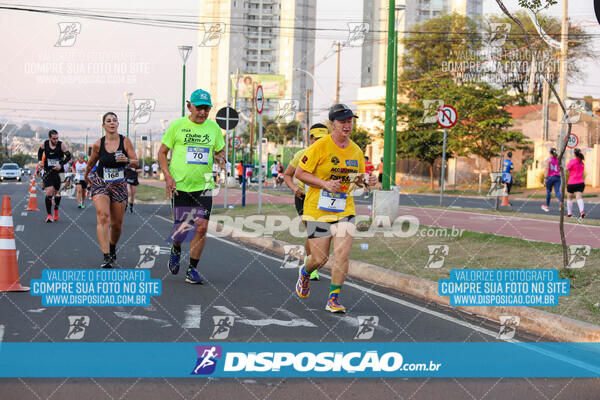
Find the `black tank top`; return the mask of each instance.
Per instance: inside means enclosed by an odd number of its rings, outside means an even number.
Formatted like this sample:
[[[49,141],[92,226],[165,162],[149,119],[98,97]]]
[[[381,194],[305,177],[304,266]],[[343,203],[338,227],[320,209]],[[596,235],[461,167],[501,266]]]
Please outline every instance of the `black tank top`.
[[[104,179],[104,168],[109,168],[117,170],[124,171],[124,169],[127,164],[126,162],[117,162],[115,158],[115,153],[110,153],[106,151],[105,144],[105,137],[102,137],[100,146],[99,155],[99,160],[97,164],[97,168],[96,172],[98,176]],[[124,136],[119,134],[119,145],[116,151],[121,151],[124,155],[128,157],[128,155],[124,147]]]
[[[64,158],[64,153],[62,150],[62,142],[58,141],[55,148],[53,150],[50,146],[50,141],[46,140],[44,143],[44,152],[45,156],[44,163],[44,170],[48,172],[54,170],[54,165],[59,165],[59,162]],[[55,172],[64,172],[64,167],[63,169],[62,165],[60,170]]]

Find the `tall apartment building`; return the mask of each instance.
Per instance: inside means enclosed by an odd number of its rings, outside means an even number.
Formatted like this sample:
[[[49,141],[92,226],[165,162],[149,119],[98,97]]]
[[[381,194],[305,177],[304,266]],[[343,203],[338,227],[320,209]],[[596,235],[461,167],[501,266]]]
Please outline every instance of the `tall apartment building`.
[[[197,78],[198,86],[207,89],[211,94],[215,108],[220,108],[228,103],[229,77],[239,72],[238,82],[238,101],[237,108],[248,116],[251,108],[251,81],[261,81],[265,92],[264,114],[274,116],[278,112],[279,100],[296,100],[300,110],[304,110],[307,90],[312,90],[313,82],[307,74],[295,69],[313,72],[315,41],[316,13],[316,0],[202,0],[200,8],[200,21],[203,25],[199,32],[199,47],[197,47]],[[220,37],[217,44],[216,36]]]

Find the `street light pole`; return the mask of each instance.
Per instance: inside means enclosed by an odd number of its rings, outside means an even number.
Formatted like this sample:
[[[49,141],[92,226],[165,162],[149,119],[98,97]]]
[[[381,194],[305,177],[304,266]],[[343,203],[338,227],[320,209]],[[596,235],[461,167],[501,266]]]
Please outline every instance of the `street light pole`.
[[[191,53],[192,49],[193,49],[192,46],[182,46],[178,46],[178,48],[182,59],[183,61],[183,67],[182,90],[182,106],[181,117],[185,116],[185,89],[186,67],[186,63],[188,58]]]
[[[124,94],[127,104],[127,120],[126,129],[127,137],[129,137],[129,124],[130,116],[129,118],[130,110],[130,104],[131,98],[133,95],[133,93],[129,92],[125,92]]]
[[[394,67],[395,59],[394,55],[395,21],[395,0],[389,0],[388,23],[388,37],[387,60],[386,100],[385,111],[384,144],[383,179],[382,180],[382,189],[386,191],[390,191],[390,172],[392,129],[393,108],[396,108],[396,102],[393,97],[394,87]]]

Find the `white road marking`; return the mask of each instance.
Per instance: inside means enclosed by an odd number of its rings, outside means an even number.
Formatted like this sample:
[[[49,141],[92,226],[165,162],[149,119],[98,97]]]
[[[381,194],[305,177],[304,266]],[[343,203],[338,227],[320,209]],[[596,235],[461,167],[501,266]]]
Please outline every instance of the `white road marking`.
[[[2,343],[4,336],[5,329],[4,325],[0,325],[0,344]]]
[[[185,311],[185,320],[181,327],[187,329],[196,328],[200,328],[201,318],[201,305],[187,305]]]
[[[114,314],[119,317],[124,319],[140,321],[149,321],[154,322],[160,325],[164,328],[164,327],[168,327],[172,326],[168,321],[160,319],[155,318],[151,318],[143,315],[135,315],[130,313],[122,312],[115,311]]]
[[[21,216],[26,216],[29,214],[27,212],[23,212],[22,211]]]
[[[24,231],[24,225],[17,225],[15,229],[16,232],[23,231]]]
[[[40,309],[35,309],[27,310],[27,312],[34,313],[41,313],[45,310],[47,309],[45,308],[38,308]]]
[[[246,319],[241,317],[225,306],[212,306],[226,315],[233,316],[236,322],[252,326],[261,326],[275,325],[289,327],[296,327],[300,326],[311,327],[315,327],[317,326],[305,319],[299,317],[291,312],[286,310],[286,315],[294,315],[290,320],[283,320],[271,318],[267,315],[254,307],[242,307],[246,310],[260,317],[259,319]],[[276,310],[280,311],[283,309],[278,309]]]
[[[476,326],[472,324],[458,319],[405,301],[350,282],[345,282],[344,284],[358,289],[368,293],[419,311],[462,326],[483,334],[496,338],[497,332]],[[529,349],[556,359],[561,360],[588,370],[598,374],[597,368],[590,365],[568,357],[558,353],[547,351],[535,347]],[[209,237],[220,241],[243,250],[272,260],[278,263],[281,263],[281,258],[277,258],[224,239],[208,234]],[[522,343],[514,338],[505,342],[517,343],[525,347],[531,347],[526,343]],[[168,222],[173,222],[159,215],[156,216]],[[522,218],[518,217],[512,217],[527,220],[540,221],[535,219]],[[320,275],[328,278],[332,278],[328,275],[320,272]],[[230,310],[225,307],[230,313]]]

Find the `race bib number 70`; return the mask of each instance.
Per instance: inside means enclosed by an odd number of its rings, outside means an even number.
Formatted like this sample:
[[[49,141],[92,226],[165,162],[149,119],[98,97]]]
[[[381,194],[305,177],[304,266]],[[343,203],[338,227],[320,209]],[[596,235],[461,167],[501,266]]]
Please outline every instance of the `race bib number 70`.
[[[210,153],[210,147],[196,147],[188,146],[186,154],[186,163],[193,164],[198,164],[207,165]]]

